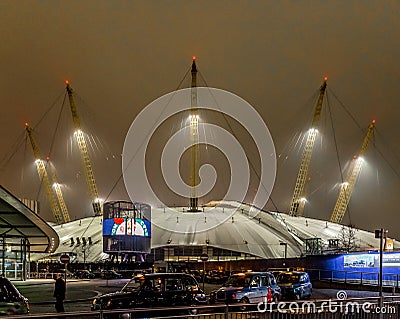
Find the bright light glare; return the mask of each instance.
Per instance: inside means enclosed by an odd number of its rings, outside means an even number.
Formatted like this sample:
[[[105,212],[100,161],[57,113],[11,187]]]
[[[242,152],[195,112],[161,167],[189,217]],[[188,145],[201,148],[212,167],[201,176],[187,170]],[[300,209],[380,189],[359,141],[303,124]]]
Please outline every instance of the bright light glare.
[[[342,187],[346,187],[350,184],[348,182],[344,182],[340,185],[342,185]]]
[[[298,200],[301,202],[307,202],[307,199],[304,197],[303,197]]]

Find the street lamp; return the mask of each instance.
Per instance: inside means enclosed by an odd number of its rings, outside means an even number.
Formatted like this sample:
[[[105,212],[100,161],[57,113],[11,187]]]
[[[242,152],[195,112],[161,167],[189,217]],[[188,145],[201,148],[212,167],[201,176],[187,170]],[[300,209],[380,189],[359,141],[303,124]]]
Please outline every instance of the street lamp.
[[[281,247],[283,245],[285,246],[284,255],[285,260],[287,257],[287,243],[285,242],[280,242]]]
[[[381,303],[382,301],[383,279],[383,240],[384,238],[386,242],[386,236],[388,231],[382,228],[380,229],[375,230],[375,238],[379,238],[380,240],[380,260],[379,279],[378,284],[379,290],[379,295]]]

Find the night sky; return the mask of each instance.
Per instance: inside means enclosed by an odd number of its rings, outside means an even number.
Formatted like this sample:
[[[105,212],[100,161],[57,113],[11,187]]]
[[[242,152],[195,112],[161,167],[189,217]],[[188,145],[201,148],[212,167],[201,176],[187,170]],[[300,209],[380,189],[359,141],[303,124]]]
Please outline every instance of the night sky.
[[[0,1],[0,52],[1,150],[0,183],[18,197],[38,199],[42,202],[42,217],[52,220],[34,165],[31,147],[26,142],[24,123],[30,122],[43,155],[50,154],[56,168],[59,181],[64,184],[64,193],[72,219],[91,215],[90,205],[78,152],[72,140],[73,127],[68,103],[64,99],[67,78],[76,93],[76,101],[84,130],[90,137],[90,150],[100,195],[108,200],[127,199],[121,175],[121,156],[125,136],[133,120],[149,102],[176,89],[190,86],[190,68],[192,56],[196,56],[200,77],[199,84],[223,89],[235,93],[250,103],[262,116],[273,137],[278,157],[278,172],[272,199],[265,208],[288,212],[302,151],[302,137],[311,123],[317,92],[325,75],[329,77],[327,98],[321,118],[320,131],[310,169],[310,180],[306,187],[309,201],[303,214],[308,217],[328,220],[338,195],[338,184],[341,180],[338,159],[343,170],[354,154],[359,152],[366,129],[372,120],[376,119],[376,135],[365,156],[366,162],[350,203],[350,217],[347,213],[342,223],[369,230],[382,227],[389,229],[389,234],[400,238],[398,210],[400,206],[399,86],[400,74],[400,3],[396,1],[95,1],[4,1]],[[259,165],[256,153],[244,129],[231,122],[256,169]],[[162,186],[154,159],[166,136],[162,138],[154,137],[152,143],[154,157],[149,165],[153,184]],[[203,200],[219,199],[227,179],[224,171],[220,176],[220,188]],[[176,205],[183,204],[177,198],[161,190],[164,200]],[[164,124],[161,133],[174,131],[176,118]],[[254,171],[247,201],[257,185]],[[225,161],[216,150],[210,150],[219,163]],[[210,121],[218,122],[217,116],[209,115]]]

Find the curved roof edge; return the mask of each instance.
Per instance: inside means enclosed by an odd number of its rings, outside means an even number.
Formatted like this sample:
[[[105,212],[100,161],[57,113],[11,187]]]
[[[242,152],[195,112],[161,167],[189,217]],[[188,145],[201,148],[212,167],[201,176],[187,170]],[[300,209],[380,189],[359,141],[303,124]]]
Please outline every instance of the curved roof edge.
[[[59,245],[59,237],[56,231],[43,219],[35,213],[1,185],[0,186],[0,235],[9,238],[24,238],[28,239],[30,246],[30,252],[46,252],[50,253],[55,251]]]

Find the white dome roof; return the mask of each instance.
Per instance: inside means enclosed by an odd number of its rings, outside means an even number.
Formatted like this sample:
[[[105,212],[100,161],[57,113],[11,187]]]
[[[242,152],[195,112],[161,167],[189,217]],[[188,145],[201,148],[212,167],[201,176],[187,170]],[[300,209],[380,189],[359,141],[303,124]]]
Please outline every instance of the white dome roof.
[[[151,247],[155,248],[179,246],[209,246],[244,253],[263,258],[278,258],[283,257],[283,250],[282,243],[287,243],[287,257],[301,257],[306,239],[319,238],[325,246],[329,239],[337,239],[343,228],[342,225],[321,220],[303,217],[295,217],[280,213],[261,211],[249,205],[235,202],[213,202],[206,206],[204,211],[195,213],[184,212],[183,208],[171,210],[162,208],[152,208],[152,230]],[[76,255],[79,261],[83,260],[83,250],[87,262],[91,262],[105,259],[109,256],[103,253],[102,238],[102,216],[89,217],[54,227],[60,239],[60,244],[55,254],[59,255],[64,253]],[[374,233],[362,230],[354,229],[355,242],[359,250],[379,249],[379,240],[374,238]],[[75,242],[77,237],[91,237],[92,245],[83,246],[82,241],[78,247]],[[43,258],[44,254],[31,254],[31,260],[37,260]],[[394,240],[394,248],[400,248],[399,244]],[[71,245],[71,238],[74,238],[74,245]]]

